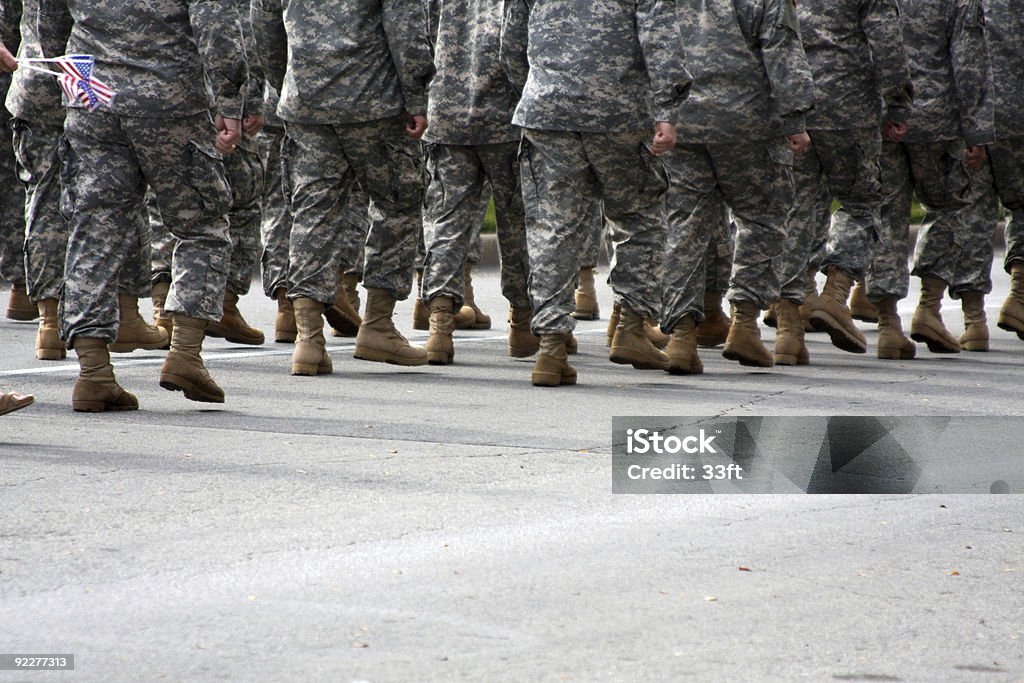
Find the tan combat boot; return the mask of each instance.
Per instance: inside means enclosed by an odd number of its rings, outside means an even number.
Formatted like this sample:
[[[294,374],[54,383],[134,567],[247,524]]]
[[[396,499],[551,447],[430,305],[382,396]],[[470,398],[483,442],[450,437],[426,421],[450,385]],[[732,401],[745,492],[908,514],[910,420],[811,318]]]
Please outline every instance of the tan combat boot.
[[[877,355],[878,359],[901,360],[909,360],[914,358],[916,354],[916,345],[904,336],[901,321],[897,308],[898,300],[897,296],[887,296],[877,302],[875,306],[878,313],[878,328]]]
[[[574,336],[573,332],[568,332],[565,336],[566,351],[567,355],[574,355],[578,353],[578,339]]]
[[[36,304],[31,301],[27,294],[25,282],[14,282],[11,287],[6,315],[8,319],[20,321],[30,321],[34,320],[40,315]]]
[[[540,343],[540,339],[532,333],[530,325],[532,317],[532,308],[510,306],[508,319],[509,327],[508,347],[510,357],[519,358],[527,357],[537,353]]]
[[[1011,266],[1011,289],[1001,308],[997,321],[997,326],[1002,329],[1013,332],[1017,335],[1019,339],[1024,340],[1024,263],[1014,262]]]
[[[566,335],[562,333],[555,334],[542,334],[531,379],[533,386],[549,386],[572,385],[576,384],[577,378],[576,370],[568,363],[565,345]]]
[[[842,350],[852,353],[866,353],[867,348],[866,339],[854,323],[846,303],[853,284],[853,278],[835,266],[829,266],[827,270],[827,282],[818,301],[818,306],[810,310],[809,321],[814,328],[829,334],[832,344]]]
[[[149,350],[165,348],[169,342],[166,331],[159,327],[149,324],[141,317],[138,307],[138,299],[124,294],[118,294],[119,320],[117,339],[109,347],[109,351],[117,353],[131,352],[138,349]]]
[[[722,353],[723,357],[729,360],[734,360],[745,366],[762,367],[772,367],[774,363],[773,356],[764,346],[760,338],[760,331],[757,323],[761,312],[759,307],[753,302],[738,300],[733,302],[733,316],[729,334]]]
[[[575,318],[581,320],[598,320],[600,315],[595,282],[595,267],[584,267],[579,270],[578,277],[578,285],[574,293],[575,309],[571,315]]]
[[[807,280],[807,293],[802,304],[800,306],[800,311],[803,323],[805,333],[817,331],[809,321],[809,316],[811,311],[821,306],[820,301],[820,296],[818,292],[816,278],[818,271],[818,267],[809,267],[806,272]]]
[[[239,295],[229,287],[225,291],[223,307],[223,318],[219,321],[210,321],[205,332],[206,336],[211,337],[222,338],[231,343],[250,345],[262,345],[265,340],[264,334],[259,330],[248,325],[238,308]]]
[[[12,392],[8,393],[0,393],[0,416],[26,407],[34,403],[35,399],[33,395],[25,395]]]
[[[471,272],[473,267],[467,262],[464,268],[464,303],[455,319],[454,324],[457,329],[473,329],[482,330],[491,329],[492,319],[480,309],[475,302],[474,291]]]
[[[421,347],[413,346],[395,328],[392,318],[396,301],[388,291],[376,288],[367,288],[366,312],[356,339],[354,358],[407,366],[418,366],[426,364],[428,360],[426,350]]]
[[[138,402],[136,397],[119,386],[115,378],[106,342],[102,339],[77,337],[74,340],[74,349],[77,353],[80,366],[80,374],[73,388],[72,405],[74,411],[83,412],[126,411],[138,409]]]
[[[667,370],[670,374],[689,375],[703,373],[703,365],[697,350],[697,327],[693,314],[686,314],[675,326],[666,350],[666,354],[669,359]]]
[[[662,350],[666,348],[670,339],[670,335],[664,333],[656,322],[650,318],[644,318],[644,330],[646,335],[650,341],[657,349]]]
[[[944,324],[940,312],[942,299],[947,283],[939,278],[924,275],[921,279],[921,293],[919,302],[912,319],[911,326],[911,338],[915,341],[925,343],[931,353],[958,353],[962,350],[956,337],[949,333]]]
[[[454,346],[452,337],[454,330],[454,302],[452,297],[446,296],[436,296],[430,303],[430,335],[425,346],[429,364],[436,365],[447,365],[454,362]]]
[[[358,311],[353,307],[346,288],[344,274],[340,272],[334,302],[324,308],[324,315],[332,328],[332,337],[356,337],[362,321]]]
[[[275,319],[275,342],[282,343],[294,343],[297,335],[297,330],[293,306],[291,301],[287,297],[287,292],[285,288],[277,288],[274,293],[274,297],[277,302],[277,311]]]
[[[763,314],[762,322],[766,327],[777,328],[778,322],[778,318],[776,304],[773,302]]]
[[[617,301],[613,303],[613,307],[611,315],[609,319],[606,331],[606,346],[610,348],[616,330],[620,322],[621,316],[621,304]]]
[[[66,346],[59,336],[58,321],[58,299],[43,299],[37,303],[40,321],[35,344],[37,360],[60,360],[66,358]]]
[[[805,344],[802,320],[799,309],[799,304],[791,300],[783,298],[776,303],[778,325],[775,340],[773,360],[775,364],[785,366],[806,365],[810,363],[808,350]]]
[[[651,341],[645,329],[644,318],[632,310],[628,305],[622,304],[620,308],[620,319],[612,340],[608,359],[615,364],[629,364],[638,369],[667,369],[669,365],[669,359],[667,355],[655,347]]]
[[[152,289],[152,298],[154,325],[164,330],[167,335],[167,344],[161,348],[168,349],[173,328],[173,319],[171,315],[165,312],[166,301],[171,283],[164,281],[153,284]]]
[[[989,350],[989,331],[987,325],[983,293],[976,291],[966,291],[961,294],[961,299],[964,321],[965,331],[958,340],[963,350],[984,352]]]
[[[348,272],[343,274],[343,284],[351,306],[357,313],[362,307],[358,290],[358,286],[361,279],[361,274],[354,272]]]
[[[877,309],[867,298],[865,285],[862,280],[856,280],[850,296],[849,307],[852,318],[858,320],[871,323],[877,323],[879,319]]]
[[[722,294],[714,290],[714,292],[705,292],[704,299],[704,320],[696,326],[696,339],[698,347],[713,348],[724,344],[728,335],[730,321],[722,309]]]
[[[225,396],[223,391],[210,376],[202,361],[201,354],[202,346],[208,321],[190,317],[180,313],[173,313],[173,331],[171,341],[171,348],[161,370],[159,383],[162,388],[172,391],[182,391],[187,399],[198,402],[217,403],[224,403]]]
[[[422,289],[422,271],[416,271],[416,296],[413,309],[413,328],[417,330],[429,330],[429,311],[421,299]]]
[[[296,322],[297,334],[292,359],[291,375],[313,376],[332,373],[333,367],[330,356],[326,350],[326,340],[323,332],[324,322],[323,314],[325,305],[310,298],[297,298],[292,303]]]

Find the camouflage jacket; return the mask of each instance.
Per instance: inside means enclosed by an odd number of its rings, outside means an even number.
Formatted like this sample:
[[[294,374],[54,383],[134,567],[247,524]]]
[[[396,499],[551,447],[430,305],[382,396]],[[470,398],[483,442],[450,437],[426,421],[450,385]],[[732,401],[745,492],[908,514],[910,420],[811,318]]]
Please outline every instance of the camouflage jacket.
[[[994,140],[994,103],[990,62],[985,35],[984,16],[981,0],[902,0],[904,45],[909,58],[915,95],[915,105],[905,142],[932,142],[961,139],[968,145],[985,144]]]
[[[987,0],[985,6],[987,18],[986,27],[991,57],[995,99],[995,125],[997,138],[1024,136],[1024,5],[1018,0]]]
[[[95,75],[117,93],[110,111],[124,116],[185,116],[213,109],[227,117],[240,118],[242,114],[246,73],[245,59],[237,13],[229,0],[39,0],[37,31],[44,54],[49,57],[66,54],[92,54],[95,58]]]
[[[677,122],[680,104],[686,97],[691,81],[673,19],[675,0],[506,0],[501,41],[501,62],[510,78],[522,94],[512,121],[519,126],[536,129],[589,132],[626,132],[650,127],[653,121]]]
[[[13,54],[17,53],[19,46],[19,23],[22,13],[22,4],[20,0],[0,0],[0,42]],[[0,93],[6,92],[11,84],[12,75],[8,73],[0,73]]]
[[[244,49],[247,67],[247,79],[245,89],[245,102],[244,115],[249,116],[263,113],[264,101],[265,78],[261,64],[257,58],[255,40],[252,28],[250,9],[250,0],[233,0],[241,30],[242,43]]]
[[[492,144],[517,140],[519,135],[511,123],[518,97],[499,63],[499,46],[503,0],[424,0],[435,73],[429,84],[428,101],[428,128],[423,141],[462,145]]]
[[[798,9],[802,41],[815,81],[816,107],[807,117],[808,129],[845,130],[878,125],[881,121],[883,102],[885,106],[885,119],[896,122],[907,122],[912,104],[909,66],[902,42],[900,10],[897,0],[799,0]]]
[[[426,114],[426,84],[432,69],[424,24],[423,6],[416,0],[252,0],[252,18],[258,53],[269,81],[281,94],[277,113],[287,122],[314,124],[341,124],[371,121],[397,115],[404,111],[416,115]]]
[[[14,117],[35,123],[57,127],[63,126],[64,114],[60,89],[55,78],[26,68],[19,68],[14,74],[13,80],[6,99],[6,107]],[[21,21],[21,41],[18,57],[42,57],[42,52],[36,29],[36,19],[39,0],[24,0],[24,11]]]
[[[792,0],[739,0],[708,2],[704,0],[678,0],[678,19],[688,65],[694,76],[693,90],[683,106],[677,137],[680,142],[707,143],[739,143],[804,132],[805,114],[814,107],[814,91],[811,73],[800,39],[798,18]]]

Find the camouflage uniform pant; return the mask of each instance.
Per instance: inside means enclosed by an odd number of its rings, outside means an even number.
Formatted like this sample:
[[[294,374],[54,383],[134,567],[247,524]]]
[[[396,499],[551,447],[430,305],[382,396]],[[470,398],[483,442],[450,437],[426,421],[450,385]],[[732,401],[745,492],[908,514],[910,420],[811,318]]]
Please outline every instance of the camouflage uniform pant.
[[[664,197],[668,184],[663,165],[645,147],[649,132],[619,133],[576,133],[526,129],[520,152],[524,201],[527,219],[527,246],[530,263],[529,287],[534,311],[531,327],[535,334],[565,333],[574,330],[574,293],[584,244],[594,224],[593,209],[602,199],[605,221],[615,250],[608,281],[619,299],[639,315],[660,319],[660,275],[665,245]]]
[[[18,165],[18,175],[25,188],[25,259],[28,294],[33,301],[59,298],[64,279],[64,269],[68,236],[68,224],[61,212],[60,152],[63,136],[63,127],[39,125],[16,118],[14,125],[14,147]]]
[[[24,283],[26,279],[25,252],[25,195],[24,188],[18,181],[13,147],[9,143],[12,138],[12,121],[6,110],[0,105],[0,131],[7,142],[0,145],[0,179],[3,189],[0,193],[0,281]]]
[[[959,299],[964,292],[972,291],[987,294],[992,290],[991,272],[994,259],[993,233],[997,226],[999,203],[994,184],[991,166],[988,161],[977,171],[968,169],[970,177],[970,189],[967,199],[970,204],[959,211],[963,227],[962,239],[959,243],[959,254],[952,277],[949,281],[949,293],[952,299]]]
[[[687,313],[703,320],[703,299],[706,288],[707,258],[711,245],[725,220],[722,201],[731,207],[737,223],[735,251],[727,296],[730,301],[748,301],[765,308],[778,298],[780,288],[775,262],[781,253],[785,235],[785,217],[792,203],[793,189],[791,154],[778,143],[735,145],[680,145],[664,156],[672,184],[669,196],[669,215],[664,284],[662,329],[668,333]]]
[[[528,264],[524,210],[518,160],[518,142],[473,146],[425,144],[427,179],[423,219],[426,248],[421,297],[426,304],[439,295],[454,298],[456,310],[463,305],[464,269],[474,236],[479,240],[480,229],[489,200],[493,195],[501,266],[502,293],[513,306],[526,308],[531,305],[527,286]]]
[[[153,284],[164,282],[170,283],[172,279],[171,270],[175,241],[169,231],[164,225],[153,193],[151,189],[146,193],[145,204],[152,237],[151,246],[151,278]]]
[[[586,233],[584,244],[581,253],[581,268],[595,268],[599,262],[601,249],[604,242],[605,224],[602,210],[599,201],[592,208],[592,218],[590,219],[593,224],[592,229]]]
[[[1024,264],[1024,137],[1008,137],[987,146],[997,193],[1006,213],[1006,224],[1005,228],[1006,248],[1004,267],[1008,273],[1014,262]]]
[[[716,192],[722,219],[715,221],[711,227],[712,231],[711,238],[708,243],[705,266],[705,292],[715,292],[724,296],[728,289],[730,280],[734,256],[737,227],[731,216],[730,211],[720,192]]]
[[[288,124],[284,155],[287,161],[293,218],[290,246],[289,277],[289,298],[307,297],[324,303],[334,301],[346,229],[345,210],[357,185],[365,189],[371,200],[365,250],[364,286],[386,290],[395,298],[401,300],[409,296],[418,236],[422,223],[421,208],[423,192],[419,145],[405,134],[402,122],[397,117],[365,123],[333,126],[324,125]]]
[[[865,276],[872,244],[877,240],[880,220],[881,192],[881,172],[879,162],[882,141],[879,129],[873,126],[851,130],[816,130],[810,132],[812,145],[808,153],[794,165],[798,197],[789,216],[787,241],[782,263],[783,295],[788,299],[803,301],[795,294],[806,291],[806,272],[820,238],[821,227],[826,225],[827,251],[818,264],[823,271],[832,265],[859,280]],[[830,218],[832,199],[839,201],[841,206]]]
[[[871,263],[866,278],[867,297],[873,302],[889,295],[904,299],[908,292],[910,275],[907,263],[909,252],[909,227],[912,201],[914,194],[929,212],[918,238],[915,275],[934,275],[948,282],[953,276],[959,249],[954,237],[959,229],[959,210],[965,206],[970,186],[969,174],[962,162],[964,144],[957,142],[884,144],[881,158],[883,199],[878,242],[874,246]]]
[[[288,193],[283,182],[283,163],[281,153],[284,137],[284,128],[265,126],[257,139],[262,164],[265,171],[261,209],[261,229],[264,248],[261,257],[261,268],[264,293],[272,298],[277,289],[287,289],[287,278],[289,247],[292,220],[288,202]]]
[[[231,199],[220,155],[214,150],[215,129],[207,113],[177,118],[144,118],[122,117],[101,111],[90,113],[72,109],[68,113],[66,128],[68,147],[64,170],[65,186],[75,190],[69,193],[72,209],[61,313],[62,336],[70,345],[78,335],[112,341],[116,338],[118,315],[116,280],[109,275],[119,272],[130,251],[123,246],[136,235],[142,220],[147,185],[152,189],[164,224],[177,241],[172,262],[173,280],[165,310],[208,320],[221,318],[230,248],[226,215]]]

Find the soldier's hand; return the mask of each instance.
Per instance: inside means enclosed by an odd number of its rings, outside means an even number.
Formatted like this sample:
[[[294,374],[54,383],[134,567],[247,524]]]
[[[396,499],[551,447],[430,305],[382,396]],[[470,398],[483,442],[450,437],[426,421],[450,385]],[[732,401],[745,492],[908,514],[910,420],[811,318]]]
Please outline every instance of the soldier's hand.
[[[427,128],[427,117],[420,115],[410,115],[405,126],[405,133],[415,140],[421,139]]]
[[[811,141],[810,136],[805,132],[800,133],[787,136],[787,141],[790,148],[794,155],[798,158],[804,156],[811,145]]]
[[[215,118],[215,122],[217,130],[217,135],[215,145],[216,149],[223,155],[229,155],[234,152],[237,144],[241,137],[242,128],[240,119],[226,118],[218,114]]]
[[[242,123],[243,130],[246,135],[253,136],[257,135],[263,128],[265,121],[263,114],[255,114],[243,118]]]
[[[883,139],[888,142],[895,143],[900,143],[910,129],[906,123],[898,123],[890,121],[886,121],[883,127]]]
[[[655,130],[650,149],[651,153],[657,156],[674,148],[676,143],[676,127],[674,123],[662,122],[655,122]]]
[[[977,145],[966,148],[965,163],[971,170],[977,171],[984,165],[986,158],[986,149],[984,145]]]
[[[0,71],[5,72],[12,72],[17,69],[18,64],[16,59],[2,43],[0,43]]]

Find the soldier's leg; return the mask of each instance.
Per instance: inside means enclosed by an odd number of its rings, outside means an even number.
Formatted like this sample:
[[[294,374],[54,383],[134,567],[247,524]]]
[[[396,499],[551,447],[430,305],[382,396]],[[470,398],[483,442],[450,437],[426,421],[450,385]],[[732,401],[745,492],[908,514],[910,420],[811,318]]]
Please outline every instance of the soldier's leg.
[[[786,217],[793,202],[792,154],[780,143],[771,142],[760,145],[709,145],[713,166],[725,199],[732,209],[738,228],[735,253],[728,297],[734,308],[733,323],[723,353],[724,357],[749,366],[768,367],[774,364],[773,357],[761,343],[757,320],[759,312],[779,298],[781,287],[775,265],[784,245]]]
[[[880,158],[882,201],[880,208],[879,238],[872,248],[865,279],[867,297],[879,311],[877,357],[881,359],[910,360],[916,356],[916,345],[904,335],[897,308],[899,300],[906,297],[909,289],[909,227],[913,194],[913,187],[909,158],[902,144],[884,142]]]
[[[165,308],[173,317],[171,348],[161,371],[160,384],[164,389],[182,391],[189,400],[220,403],[224,401],[224,392],[208,374],[200,355],[207,325],[222,316],[231,245],[226,215],[231,203],[231,193],[220,156],[214,149],[215,130],[208,114],[198,114],[193,116],[162,120],[140,119],[124,123],[140,156],[140,162],[151,187],[164,224],[176,240],[172,263],[172,281]]]
[[[13,143],[18,165],[18,174],[25,188],[25,259],[27,296],[36,303],[40,321],[36,341],[36,357],[41,360],[59,360],[66,357],[66,348],[58,333],[57,307],[63,283],[68,234],[68,223],[61,211],[60,154],[64,129],[15,119]]]
[[[405,365],[421,365],[427,362],[426,350],[410,345],[393,325],[394,304],[410,295],[418,238],[422,229],[423,178],[419,143],[406,136],[402,120],[393,119],[339,128],[345,152],[355,170],[360,184],[370,197],[370,223],[366,238],[364,284],[367,291],[367,307],[356,339],[355,358]]]
[[[916,196],[928,212],[919,232],[911,274],[921,278],[922,294],[911,325],[911,335],[913,339],[927,343],[930,351],[937,353],[958,353],[961,349],[957,338],[949,333],[942,320],[940,312],[943,294],[954,276],[957,261],[961,253],[965,228],[960,210],[967,205],[970,188],[970,175],[963,161],[964,150],[962,141],[961,142],[906,144]]]
[[[137,228],[126,245],[127,255],[117,276],[118,289],[119,320],[117,338],[110,346],[112,352],[129,352],[139,349],[151,350],[169,348],[170,332],[161,327],[148,324],[139,313],[139,300],[152,296],[151,272],[153,232],[147,208],[141,204],[134,209],[132,220]]]
[[[1005,230],[1006,250],[1003,266],[1011,276],[1011,292],[1002,306],[997,324],[1000,328],[1015,332],[1019,338],[1024,339],[1024,137],[1015,136],[1006,138],[988,146],[988,152],[991,162],[996,189],[1005,211]]]
[[[251,345],[261,345],[264,341],[263,332],[249,325],[238,308],[239,297],[248,293],[256,264],[260,257],[261,201],[263,193],[264,175],[256,140],[245,136],[233,153],[225,158],[225,169],[232,192],[232,205],[228,214],[229,232],[232,243],[230,262],[223,306],[223,317],[218,321],[211,322],[206,331],[207,336],[225,338],[228,342]]]
[[[290,192],[287,188],[286,178],[290,175],[283,170],[287,162],[282,156],[284,141],[284,128],[265,126],[258,139],[260,156],[264,172],[263,194],[261,204],[261,233],[264,246],[261,257],[262,282],[265,295],[276,300],[278,309],[275,321],[275,342],[290,343],[295,342],[296,330],[293,308],[287,297],[287,279],[290,239],[292,220],[289,204]]]
[[[478,232],[481,215],[481,192],[486,184],[486,176],[476,147],[453,145],[430,144],[425,146],[426,183],[423,214],[423,230],[425,249],[422,280],[421,298],[430,311],[430,338],[426,347],[430,364],[450,364],[454,357],[452,334],[455,327],[454,315],[464,304],[464,276],[467,256],[474,232]]]
[[[708,289],[706,274],[707,263],[717,251],[722,228],[723,202],[707,149],[701,145],[679,145],[662,157],[670,184],[666,197],[667,233],[665,249],[666,256],[662,287],[662,329],[673,336],[668,348],[669,372],[676,374],[698,374],[704,370],[697,351],[697,326],[704,321]],[[717,311],[721,316],[720,298]]]
[[[987,160],[981,169],[969,171],[971,179],[971,189],[968,197],[969,205],[960,210],[960,215],[964,229],[961,240],[961,250],[949,288],[950,297],[961,301],[965,330],[959,339],[961,347],[968,351],[987,351],[989,347],[989,334],[985,309],[984,298],[992,289],[991,270],[994,259],[993,234],[998,222],[999,201],[995,190],[991,166]]]
[[[666,240],[665,195],[670,185],[663,165],[646,147],[647,131],[633,133],[611,134],[584,134],[585,151],[600,181],[604,214],[610,242],[614,245],[609,283],[621,305],[621,319],[614,335],[609,356],[613,362],[630,364],[639,369],[668,369],[668,357],[652,345],[644,328],[644,320],[660,321],[662,317],[662,282]]]
[[[13,122],[5,108],[0,107],[0,131],[6,143],[0,145],[0,179],[4,189],[0,194],[0,280],[12,284],[6,316],[11,320],[34,320],[38,315],[38,309],[26,293],[25,234],[25,189],[18,179],[14,150],[11,144]]]
[[[107,345],[116,339],[118,323],[117,275],[127,254],[125,246],[134,236],[138,227],[135,218],[144,199],[146,182],[128,135],[122,126],[123,119],[103,111],[91,112],[69,109],[66,123],[66,140],[62,169],[62,183],[68,190],[68,206],[71,210],[63,295],[60,304],[61,334],[69,346],[75,348],[80,363],[80,373],[72,394],[72,406],[77,411],[95,412],[138,409],[138,400],[118,385],[110,363]]]

